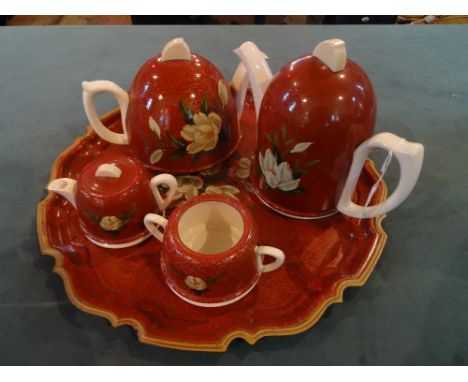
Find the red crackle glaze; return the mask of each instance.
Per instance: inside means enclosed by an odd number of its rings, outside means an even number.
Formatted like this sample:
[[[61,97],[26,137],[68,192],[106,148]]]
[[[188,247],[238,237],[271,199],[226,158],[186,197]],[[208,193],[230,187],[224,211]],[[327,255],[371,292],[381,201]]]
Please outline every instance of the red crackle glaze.
[[[150,185],[151,176],[144,166],[134,159],[124,155],[106,154],[87,164],[78,175],[76,201],[81,227],[86,232],[87,236],[96,241],[111,244],[119,244],[135,240],[146,235],[145,228],[141,221],[146,213],[158,210]],[[98,177],[94,174],[101,164],[115,164],[122,172],[120,178]]]
[[[258,122],[258,145],[256,151],[256,170],[252,174],[252,182],[264,202],[287,215],[309,218],[326,216],[336,212],[336,205],[352,162],[353,153],[357,146],[372,135],[376,118],[376,100],[370,80],[362,69],[349,58],[343,71],[333,72],[318,58],[309,55],[297,59],[286,65],[273,77],[264,95],[260,108]],[[268,180],[266,172],[275,173]]]
[[[195,53],[191,53],[191,60],[173,60],[163,61],[159,55],[150,59],[138,71],[129,91],[130,98],[126,121],[131,153],[152,170],[166,172],[173,174],[196,172],[212,167],[232,155],[239,143],[240,134],[236,109],[230,88],[219,71],[210,61]]]
[[[164,239],[161,254],[161,270],[169,286],[179,295],[195,304],[219,305],[235,301],[243,296],[253,288],[259,279],[260,273],[257,269],[256,256],[255,250],[259,240],[257,228],[252,215],[243,204],[229,196],[213,194],[207,194],[192,198],[182,204],[172,213],[164,233]],[[244,228],[237,242],[231,247],[221,252],[207,254],[194,251],[186,245],[181,237],[181,219],[188,213],[196,213],[205,205],[210,202],[219,203],[218,208],[233,208],[239,214]],[[218,236],[226,233],[218,231]],[[216,240],[216,236],[210,238]],[[194,211],[195,206],[198,210]]]
[[[238,188],[240,192],[234,194],[252,214],[256,222],[261,245],[272,245],[285,251],[285,262],[279,269],[261,276],[255,288],[245,297],[236,303],[216,308],[205,308],[189,304],[175,295],[165,282],[160,264],[161,243],[153,237],[134,247],[111,250],[94,245],[87,239],[79,225],[77,211],[63,198],[51,193],[38,205],[37,224],[41,253],[55,257],[54,271],[62,277],[66,292],[72,303],[83,311],[106,318],[115,326],[130,325],[137,331],[139,341],[158,346],[197,351],[225,351],[233,339],[242,338],[252,345],[264,336],[277,336],[297,334],[312,327],[331,304],[342,302],[344,289],[350,286],[362,286],[371,274],[384,248],[387,236],[380,225],[383,217],[359,220],[350,218],[338,213],[326,219],[312,220],[291,219],[276,213],[259,202],[257,197],[249,191],[247,179],[240,177],[238,172],[240,160],[253,157],[255,146],[255,112],[252,96],[248,94],[240,122],[244,132],[239,150],[217,173],[203,177],[204,187],[198,191],[203,194],[211,184],[229,184]],[[93,158],[110,153],[127,153],[128,146],[109,144],[97,136],[89,127],[88,132],[58,157],[51,171],[51,178],[70,177],[75,178]],[[361,205],[366,201],[369,191],[380,175],[368,161],[363,169],[353,200]],[[122,129],[120,114],[117,110],[102,118],[102,122],[114,132]],[[370,203],[373,206],[386,198],[385,183],[381,181]],[[280,336],[273,341],[283,341]]]

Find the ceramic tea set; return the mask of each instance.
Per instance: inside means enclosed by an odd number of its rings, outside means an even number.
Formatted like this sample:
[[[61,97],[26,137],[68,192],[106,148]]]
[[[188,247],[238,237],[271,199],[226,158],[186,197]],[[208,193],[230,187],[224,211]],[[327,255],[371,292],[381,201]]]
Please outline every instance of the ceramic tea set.
[[[160,261],[162,273],[169,288],[183,301],[203,307],[217,307],[233,303],[243,298],[254,288],[262,274],[280,268],[287,256],[287,248],[279,249],[262,244],[254,217],[241,202],[227,195],[210,194],[193,197],[178,206],[166,217],[166,211],[175,198],[178,185],[174,174],[191,174],[211,169],[229,158],[238,148],[242,133],[239,118],[247,91],[251,87],[257,116],[257,145],[249,180],[258,199],[271,210],[293,219],[319,219],[340,212],[352,217],[369,218],[384,214],[398,206],[411,192],[420,173],[424,152],[422,144],[409,142],[390,133],[373,134],[376,117],[376,99],[370,80],[362,69],[347,57],[345,43],[337,38],[318,43],[312,53],[289,62],[274,76],[267,63],[265,54],[252,42],[243,43],[235,52],[241,60],[230,85],[212,63],[191,51],[183,39],[177,38],[166,44],[161,54],[148,60],[137,73],[128,93],[111,81],[83,82],[83,103],[91,126],[99,137],[115,145],[128,145],[130,155],[104,153],[86,165],[76,179],[62,178],[52,181],[47,188],[63,196],[76,208],[82,231],[93,244],[114,250],[137,245],[152,236],[161,242]],[[394,192],[382,203],[371,206],[359,206],[353,202],[353,191],[368,153],[374,149],[384,149],[396,157],[400,165],[400,180]],[[94,105],[95,94],[111,93],[117,100],[121,110],[122,132],[111,131],[101,122]]]

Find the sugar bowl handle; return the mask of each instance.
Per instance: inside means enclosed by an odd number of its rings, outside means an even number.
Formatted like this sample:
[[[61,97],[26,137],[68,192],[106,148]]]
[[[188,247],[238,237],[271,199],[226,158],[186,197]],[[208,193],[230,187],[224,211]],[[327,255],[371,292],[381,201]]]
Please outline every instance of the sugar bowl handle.
[[[169,174],[161,174],[152,178],[150,182],[150,187],[152,191],[159,209],[160,211],[164,211],[169,205],[173,200],[177,190],[177,181],[175,177]],[[158,186],[163,185],[169,188],[166,194],[164,198],[163,198],[160,192]]]
[[[424,155],[424,148],[422,144],[410,142],[393,134],[387,132],[378,134],[364,142],[355,150],[352,165],[346,182],[338,203],[337,208],[340,212],[346,215],[357,218],[371,218],[385,214],[400,205],[408,196],[414,187],[420,174]],[[376,205],[365,207],[357,205],[351,201],[352,195],[368,153],[374,149],[382,149],[392,153],[398,160],[400,167],[400,177],[398,185],[392,194],[384,201]]]
[[[273,271],[279,268],[284,262],[285,257],[284,252],[277,248],[269,246],[258,246],[255,248],[255,252],[257,260],[257,268],[259,272],[264,273]],[[263,257],[266,255],[276,258],[274,262],[267,264],[263,264]]]
[[[100,80],[89,82],[86,81],[82,82],[83,94],[83,105],[90,124],[96,133],[103,139],[111,143],[123,145],[129,143],[125,120],[129,101],[129,97],[128,93],[116,84],[110,81]],[[97,113],[93,98],[99,93],[110,93],[115,97],[120,107],[122,122],[123,133],[115,133],[108,129],[101,121]]]
[[[149,214],[147,214],[144,218],[144,224],[148,231],[161,242],[162,242],[164,237],[164,233],[158,228],[161,227],[164,231],[166,227],[168,222],[168,219],[160,215],[152,213]]]

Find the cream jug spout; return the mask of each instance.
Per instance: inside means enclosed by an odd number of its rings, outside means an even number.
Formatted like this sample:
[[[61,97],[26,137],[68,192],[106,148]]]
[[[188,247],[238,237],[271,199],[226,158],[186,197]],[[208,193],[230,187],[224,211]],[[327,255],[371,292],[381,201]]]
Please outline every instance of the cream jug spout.
[[[76,208],[76,198],[77,184],[76,180],[68,178],[59,178],[49,183],[47,187],[48,190],[59,194],[64,197]]]
[[[243,43],[240,47],[234,50],[234,51],[240,59],[246,70],[246,77],[247,75],[252,88],[257,116],[259,112],[261,103],[265,92],[273,76],[270,68],[266,60],[265,54],[251,41],[248,41]],[[243,97],[243,94],[239,96]]]

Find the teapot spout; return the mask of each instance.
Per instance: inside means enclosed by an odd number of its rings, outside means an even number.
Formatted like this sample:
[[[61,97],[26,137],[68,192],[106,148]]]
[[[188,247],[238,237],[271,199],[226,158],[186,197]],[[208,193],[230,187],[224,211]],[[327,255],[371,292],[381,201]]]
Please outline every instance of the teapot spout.
[[[76,208],[76,192],[77,188],[76,184],[77,184],[76,180],[68,178],[59,178],[49,183],[47,187],[48,190],[59,194],[64,197]]]
[[[266,90],[273,76],[270,68],[266,60],[266,56],[251,40],[243,43],[240,47],[234,50],[234,52],[240,59],[246,70],[244,73],[251,85],[254,98],[256,112],[258,117],[261,103]],[[240,79],[237,81],[241,84],[245,84],[245,80]],[[243,98],[245,94],[238,94],[237,96]],[[241,86],[243,92],[245,92],[245,86]]]

